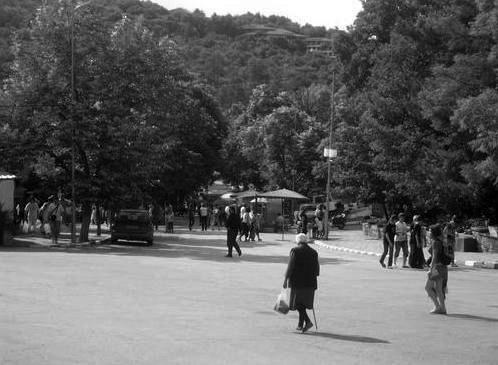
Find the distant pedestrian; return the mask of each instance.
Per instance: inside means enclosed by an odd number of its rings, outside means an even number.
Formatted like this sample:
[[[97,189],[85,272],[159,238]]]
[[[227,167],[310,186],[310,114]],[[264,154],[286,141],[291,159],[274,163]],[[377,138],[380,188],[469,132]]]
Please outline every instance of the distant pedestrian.
[[[60,232],[62,222],[62,218],[64,210],[61,199],[57,199],[52,195],[49,199],[50,203],[47,209],[51,235],[53,245],[58,245],[58,239]]]
[[[226,219],[227,237],[227,242],[228,252],[225,257],[232,257],[233,248],[235,248],[239,256],[243,255],[242,254],[241,250],[237,242],[237,236],[239,232],[241,225],[240,217],[236,212],[235,207],[231,206],[228,210],[227,221]]]
[[[174,213],[173,206],[170,204],[166,203],[165,206],[164,212],[165,228],[165,232],[168,233],[173,233],[173,229]]]
[[[96,206],[94,205],[92,205],[91,216],[91,224],[94,225],[96,224],[97,217],[97,213]]]
[[[249,213],[250,209],[243,206],[240,210],[241,229],[240,232],[239,241],[242,241],[242,236],[244,236],[244,241],[248,241],[250,225]]]
[[[325,221],[324,219],[325,213],[323,209],[323,205],[319,204],[316,209],[315,212],[316,233],[313,238],[323,238],[324,234],[324,225]]]
[[[399,255],[402,249],[403,255],[403,268],[408,268],[407,264],[408,252],[408,242],[407,240],[409,228],[405,222],[405,216],[402,212],[398,216],[398,220],[395,225],[396,229],[395,242],[394,265],[397,266],[397,259]]]
[[[171,206],[169,210],[168,208],[168,212],[165,216],[165,220],[166,230],[168,233],[174,233],[174,211]]]
[[[445,255],[445,245],[443,241],[443,234],[440,224],[431,226],[430,230],[432,253],[432,260],[426,283],[425,289],[429,297],[434,302],[434,307],[430,312],[434,314],[446,314],[447,312],[445,303],[448,279],[448,270],[446,265],[443,261],[443,255]]]
[[[459,265],[456,265],[454,256],[456,241],[456,215],[453,215],[450,220],[445,226],[443,230],[443,238],[446,243],[448,247],[450,247],[453,253],[453,258],[451,264],[452,267],[456,267]]]
[[[291,249],[288,265],[285,275],[283,286],[285,288],[289,287],[290,291],[289,304],[290,310],[297,310],[299,314],[298,326],[296,330],[304,332],[308,331],[313,325],[305,310],[314,308],[314,295],[317,288],[317,279],[320,270],[317,252],[307,244],[308,237],[303,233],[298,233],[295,240],[298,245]]]
[[[261,226],[261,220],[262,218],[261,213],[257,213],[253,215],[255,216],[254,226],[254,233],[257,238],[259,242],[262,241],[261,236],[260,238]]]
[[[395,227],[396,216],[392,214],[384,228],[383,243],[383,252],[379,261],[382,267],[385,268],[386,266],[384,260],[388,254],[388,263],[387,268],[392,269],[393,256],[394,246],[394,240],[396,232],[396,225]]]
[[[414,215],[413,220],[410,231],[411,231],[410,238],[409,266],[413,268],[419,269],[423,269],[425,265],[425,260],[423,252],[423,247],[422,226],[419,215]]]
[[[304,233],[306,236],[308,232],[308,218],[304,207],[301,207],[299,214],[299,233]]]
[[[36,227],[40,209],[38,204],[34,198],[35,197],[31,197],[29,202],[28,203],[25,207],[25,211],[27,223],[27,231],[28,233],[36,231]]]
[[[188,218],[189,222],[188,225],[189,231],[192,231],[192,229],[195,223],[195,205],[192,203],[191,203],[188,208]]]
[[[202,204],[201,202],[201,206],[199,209],[200,220],[201,228],[202,231],[206,231],[207,230],[208,222],[208,209],[203,202]]]
[[[41,223],[40,228],[40,234],[45,235],[49,233],[49,229],[50,228],[46,229],[49,224],[48,218],[48,214],[47,209],[50,203],[51,202],[47,200],[47,201],[43,203],[40,209],[39,214],[39,219]]]
[[[213,231],[216,227],[217,230],[220,230],[220,210],[218,206],[214,206],[213,210],[212,211],[212,222],[211,227]]]

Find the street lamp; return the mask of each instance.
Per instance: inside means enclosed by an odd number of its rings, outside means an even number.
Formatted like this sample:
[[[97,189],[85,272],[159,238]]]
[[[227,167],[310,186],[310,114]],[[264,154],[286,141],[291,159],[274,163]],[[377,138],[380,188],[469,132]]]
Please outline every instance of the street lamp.
[[[329,227],[329,212],[330,196],[331,174],[331,158],[336,156],[337,151],[332,149],[332,138],[335,110],[335,66],[332,71],[331,104],[331,116],[330,120],[329,127],[328,148],[325,150],[324,154],[327,159],[327,176],[326,197],[325,220],[325,230],[324,239],[328,241]],[[335,56],[332,58],[335,60]]]

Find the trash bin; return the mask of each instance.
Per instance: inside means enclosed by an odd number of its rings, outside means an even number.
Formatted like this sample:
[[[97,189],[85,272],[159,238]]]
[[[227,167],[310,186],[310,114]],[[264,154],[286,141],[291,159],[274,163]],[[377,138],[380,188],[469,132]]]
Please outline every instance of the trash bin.
[[[369,232],[369,223],[362,223],[362,228],[364,235],[368,236]]]
[[[456,238],[456,240],[455,251],[460,252],[478,252],[478,245],[476,240],[472,235],[462,234],[458,234]]]

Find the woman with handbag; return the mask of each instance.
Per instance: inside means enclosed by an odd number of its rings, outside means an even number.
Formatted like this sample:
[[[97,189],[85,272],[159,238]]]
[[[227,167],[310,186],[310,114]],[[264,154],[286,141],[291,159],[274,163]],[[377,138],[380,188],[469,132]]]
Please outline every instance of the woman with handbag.
[[[432,246],[432,259],[429,272],[427,274],[428,278],[425,287],[426,292],[433,302],[434,306],[430,313],[435,314],[446,314],[447,312],[445,304],[446,295],[445,295],[448,279],[448,271],[447,266],[444,261],[445,256],[443,240],[443,233],[440,224],[431,225],[430,231]]]
[[[296,236],[297,247],[292,248],[288,265],[283,284],[283,288],[290,287],[290,297],[289,304],[290,310],[297,310],[299,313],[299,320],[296,330],[305,332],[311,328],[313,324],[307,314],[305,309],[313,309],[314,299],[314,294],[317,287],[317,276],[319,276],[319,268],[318,255],[316,251],[307,245],[307,234],[301,233]]]

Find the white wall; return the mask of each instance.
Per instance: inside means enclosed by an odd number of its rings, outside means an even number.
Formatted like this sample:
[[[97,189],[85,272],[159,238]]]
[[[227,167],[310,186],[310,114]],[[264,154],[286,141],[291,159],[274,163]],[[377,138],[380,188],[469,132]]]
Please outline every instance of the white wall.
[[[2,206],[2,210],[10,212],[11,218],[13,218],[14,204],[14,194],[15,184],[14,180],[0,180],[0,203]]]

